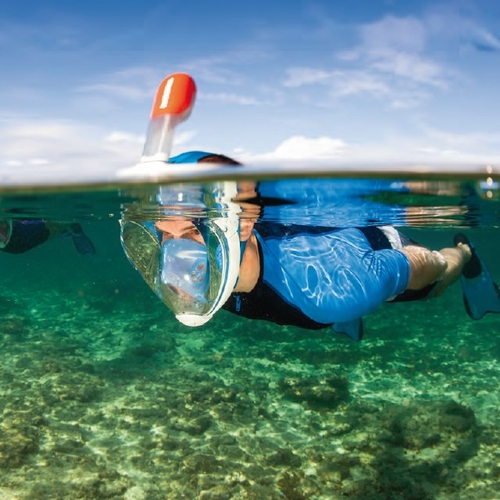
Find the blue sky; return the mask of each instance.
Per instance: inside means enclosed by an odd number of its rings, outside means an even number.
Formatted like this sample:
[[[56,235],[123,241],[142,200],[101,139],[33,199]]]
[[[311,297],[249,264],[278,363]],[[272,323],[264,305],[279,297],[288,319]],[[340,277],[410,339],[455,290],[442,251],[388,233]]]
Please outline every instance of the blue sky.
[[[181,71],[192,74],[199,90],[192,116],[177,129],[174,153],[190,149],[205,149],[228,154],[248,162],[309,158],[368,161],[444,161],[499,162],[500,126],[500,3],[496,0],[409,1],[403,0],[275,0],[242,2],[218,0],[207,2],[187,0],[105,2],[92,0],[77,2],[49,0],[42,2],[17,0],[0,5],[0,61],[2,69],[0,84],[0,170],[10,168],[111,168],[133,164],[140,157],[155,88],[166,74]]]

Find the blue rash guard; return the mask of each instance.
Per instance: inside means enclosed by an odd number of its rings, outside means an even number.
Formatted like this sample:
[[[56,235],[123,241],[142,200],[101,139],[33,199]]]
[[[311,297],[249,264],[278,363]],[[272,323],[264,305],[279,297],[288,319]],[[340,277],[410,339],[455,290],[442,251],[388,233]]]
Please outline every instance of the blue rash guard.
[[[322,227],[311,227],[262,223],[255,226],[254,230],[258,243],[261,267],[258,281],[251,293],[234,293],[223,308],[249,318],[266,320],[283,325],[292,325],[312,329],[320,329],[338,322],[348,322],[374,311],[385,301],[402,293],[408,285],[410,267],[408,259],[401,251],[393,249],[383,231],[377,227],[351,228],[338,230]]]

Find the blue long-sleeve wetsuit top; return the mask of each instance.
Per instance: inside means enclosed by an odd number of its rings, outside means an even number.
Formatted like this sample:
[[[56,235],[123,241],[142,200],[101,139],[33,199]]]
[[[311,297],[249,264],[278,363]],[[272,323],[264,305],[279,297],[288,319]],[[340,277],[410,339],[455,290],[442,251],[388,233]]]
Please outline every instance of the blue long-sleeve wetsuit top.
[[[336,230],[331,228],[299,226],[270,223],[257,223],[254,229],[257,238],[260,258],[260,276],[254,289],[247,293],[234,293],[225,305],[225,309],[248,318],[268,320],[282,325],[292,325],[312,329],[320,329],[337,322],[351,321],[375,310],[385,301],[403,292],[408,284],[410,267],[407,257],[400,251],[393,249],[383,231],[376,227],[351,228]]]

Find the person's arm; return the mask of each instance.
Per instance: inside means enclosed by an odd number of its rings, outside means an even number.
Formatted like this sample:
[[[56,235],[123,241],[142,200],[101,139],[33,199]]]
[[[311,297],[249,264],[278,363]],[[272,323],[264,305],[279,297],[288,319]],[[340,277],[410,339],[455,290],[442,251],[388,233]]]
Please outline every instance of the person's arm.
[[[239,279],[234,291],[237,292],[250,292],[256,285],[260,275],[260,267],[261,265],[258,247],[258,243],[255,234],[251,233],[246,238],[246,242],[245,251],[241,262]]]

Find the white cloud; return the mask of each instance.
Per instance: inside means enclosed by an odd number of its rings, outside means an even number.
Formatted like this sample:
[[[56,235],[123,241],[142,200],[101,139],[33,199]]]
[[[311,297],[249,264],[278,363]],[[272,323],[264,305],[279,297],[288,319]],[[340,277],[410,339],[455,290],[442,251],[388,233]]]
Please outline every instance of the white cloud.
[[[444,147],[458,150],[462,149],[466,149],[478,151],[498,151],[498,145],[500,142],[500,132],[472,132],[458,133],[441,130],[423,125],[422,130],[429,141],[440,144]]]
[[[47,165],[51,163],[50,162],[48,159],[44,158],[32,158],[28,160],[28,164],[30,165],[37,166]]]
[[[188,130],[186,131],[176,132],[174,138],[174,146],[185,145],[190,142],[197,136],[197,132],[192,130]]]
[[[306,161],[311,164],[331,165],[332,167],[367,166],[390,162],[390,164],[402,165],[422,163],[429,164],[467,164],[474,166],[489,164],[500,165],[500,155],[494,147],[495,135],[477,133],[469,136],[435,131],[429,132],[417,137],[393,136],[382,142],[370,142],[348,143],[341,139],[325,136],[314,138],[302,136],[293,136],[283,141],[273,151],[255,154],[241,149],[236,149],[232,152],[238,160],[248,164],[274,164],[282,166]],[[491,145],[490,149],[483,147],[487,144]],[[465,143],[461,142],[465,138]]]
[[[453,2],[449,4],[439,3],[431,8],[426,14],[423,20],[429,35],[432,39],[433,45],[437,42],[443,45],[451,43],[454,49],[459,48],[461,52],[467,52],[473,50],[477,50],[483,52],[500,52],[500,38],[485,25],[492,22],[487,17],[486,11],[482,11],[478,10],[476,16],[470,13],[466,14],[461,9],[457,9]],[[483,20],[478,18],[482,14]]]
[[[121,98],[136,101],[141,101],[151,96],[151,93],[141,86],[119,84],[99,83],[101,84],[96,84],[78,87],[75,91],[80,93],[103,94],[117,98]]]
[[[237,85],[241,84],[243,80],[241,76],[233,70],[227,67],[233,65],[235,60],[234,57],[229,57],[229,55],[217,55],[209,57],[195,59],[182,65],[182,69],[187,72],[195,74],[200,80],[217,85]]]
[[[225,92],[209,93],[204,93],[200,92],[197,97],[201,100],[214,101],[225,103],[236,104],[246,106],[250,105],[253,106],[260,105],[263,103],[254,97],[241,95],[230,93]]]
[[[328,89],[330,97],[338,98],[364,94],[379,99],[385,99],[393,108],[407,108],[419,106],[437,90],[442,91],[447,90],[458,73],[430,56],[429,39],[429,30],[425,22],[413,17],[399,18],[387,16],[378,21],[359,26],[358,31],[359,42],[352,47],[336,54],[336,65],[330,69],[317,67],[292,67],[288,69],[283,83],[285,87],[301,87],[311,85],[323,85]]]
[[[310,84],[326,84],[330,89],[332,94],[336,96],[345,96],[363,93],[367,93],[378,96],[389,93],[389,88],[385,82],[377,75],[365,71],[355,70],[337,70],[327,71],[304,67],[300,68],[290,68],[287,72],[287,78],[284,82],[284,85],[290,87],[298,87]]]
[[[287,87],[298,87],[309,84],[328,83],[332,78],[334,72],[325,70],[307,67],[293,67],[286,70],[287,77],[283,83]]]
[[[156,89],[159,84],[166,75],[157,68],[137,66],[133,66],[107,74],[95,76],[93,83],[82,85],[76,88],[75,92],[79,94],[91,96],[105,96],[107,99],[112,98],[139,102],[152,100]]]
[[[83,179],[95,178],[106,179],[115,169],[134,164],[140,156],[143,145],[137,136],[119,131],[107,132],[99,128],[72,121],[62,120],[31,120],[27,122],[19,121],[10,124],[4,123],[0,124],[0,177],[5,185],[14,179],[21,183],[32,182],[42,178],[51,178],[56,181],[72,179],[76,181]]]
[[[390,15],[383,17],[381,20],[360,26],[361,50],[364,52],[372,53],[395,52],[420,53],[425,49],[427,35],[424,23],[420,20],[414,17],[399,18]]]
[[[332,93],[336,96],[346,96],[364,93],[379,97],[390,93],[390,89],[387,83],[383,81],[383,79],[376,75],[365,71],[335,71],[332,76]]]
[[[250,160],[255,161],[295,160],[303,160],[326,159],[338,156],[345,146],[345,142],[340,139],[323,136],[315,138],[311,138],[297,135],[289,138],[280,143],[273,152],[257,155],[251,155]],[[241,152],[240,157],[245,157],[245,153]]]
[[[443,89],[448,88],[447,75],[447,71],[445,71],[441,65],[430,60],[417,55],[393,51],[378,54],[378,57],[373,57],[372,67],[377,70],[391,74],[397,77],[418,83],[425,84]]]
[[[395,109],[404,109],[417,108],[424,101],[430,98],[431,96],[430,92],[429,92],[424,89],[416,88],[411,89],[406,89],[398,94],[394,92],[392,93],[391,98],[390,106]]]
[[[25,121],[18,119],[0,120],[0,180],[4,186],[30,183],[89,182],[103,182],[114,179],[117,170],[131,167],[139,162],[146,136],[118,130],[107,130],[101,127],[68,120],[35,120]],[[175,147],[181,146],[183,150],[188,149],[197,132],[190,130],[182,130],[174,135]]]
[[[470,42],[472,46],[476,49],[480,51],[487,52],[500,52],[500,39],[492,33],[482,27],[478,26],[471,26],[470,33]]]
[[[127,169],[136,164],[141,155],[143,137],[119,130],[109,131],[72,121],[46,120],[35,122],[0,123],[0,179],[4,185],[32,183],[89,182],[114,180],[117,170]],[[494,134],[473,133],[469,134],[458,134],[432,129],[422,129],[423,133],[418,137],[393,136],[383,142],[371,143],[348,143],[339,137],[293,135],[279,144],[272,151],[261,153],[251,153],[240,148],[233,151],[234,157],[247,164],[277,165],[283,167],[305,161],[311,164],[329,165],[334,168],[347,168],[351,165],[368,166],[383,162],[393,165],[424,163],[468,163],[476,166],[487,163],[500,165],[500,158],[496,146],[500,140],[500,133]],[[175,137],[176,146],[187,144],[182,150],[190,149],[195,132],[183,131]]]
[[[284,85],[290,87],[300,87],[315,84],[326,86],[330,98],[336,99],[346,97],[365,95],[381,100],[386,100],[392,108],[411,108],[416,107],[431,96],[428,86],[420,86],[399,81],[392,76],[384,73],[402,73],[405,68],[410,69],[410,65],[401,61],[401,67],[397,70],[390,71],[389,65],[398,64],[389,58],[386,62],[379,61],[380,67],[378,71],[371,69],[333,70],[329,72],[312,68],[292,68],[287,71],[287,77],[284,81]],[[412,75],[412,79],[431,80],[432,67],[422,67],[420,76]],[[318,106],[329,105],[330,99],[319,99],[314,99]],[[446,87],[445,82],[437,79],[431,83],[433,87]]]
[[[431,36],[427,24],[422,20],[413,17],[397,18],[393,16],[386,16],[380,20],[360,27],[361,44],[352,51],[357,52],[359,60],[367,66],[368,70],[397,79],[396,86],[401,87],[407,85],[417,84],[445,89],[454,72],[431,57],[429,43]]]
[[[143,145],[145,141],[145,135],[137,135],[119,131],[114,131],[104,137],[104,141],[108,142],[117,143],[136,142]]]

